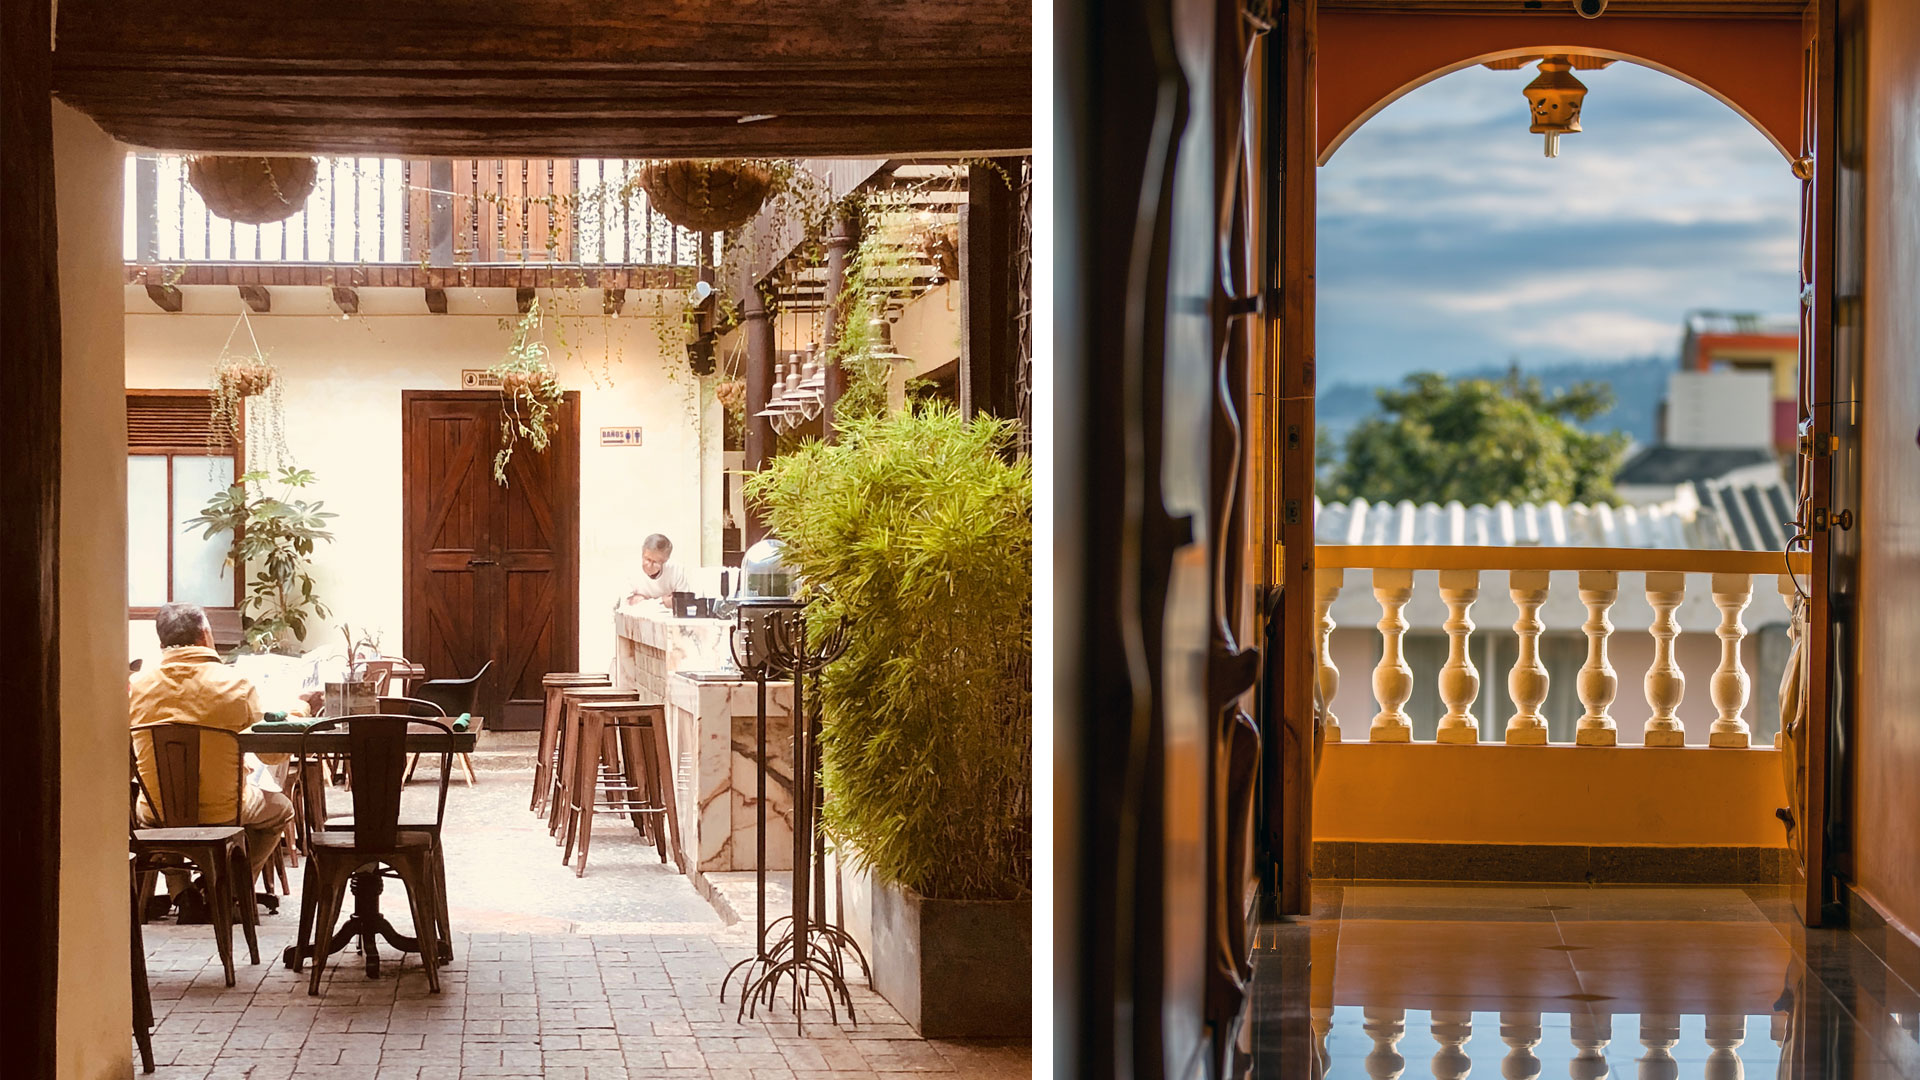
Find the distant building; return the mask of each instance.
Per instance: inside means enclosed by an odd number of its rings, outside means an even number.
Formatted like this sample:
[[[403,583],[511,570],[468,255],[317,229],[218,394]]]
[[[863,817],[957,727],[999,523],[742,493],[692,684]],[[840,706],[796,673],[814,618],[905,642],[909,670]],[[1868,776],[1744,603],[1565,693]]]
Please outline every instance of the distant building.
[[[1746,313],[1695,311],[1687,315],[1680,353],[1681,370],[1700,373],[1724,371],[1764,374],[1771,380],[1770,428],[1772,445],[1781,454],[1791,454],[1795,449],[1798,393],[1798,321]]]
[[[1615,475],[1615,491],[1632,505],[1710,506],[1723,518],[1727,510],[1710,502],[1710,492],[1728,488],[1761,491],[1783,485],[1783,458],[1793,452],[1797,414],[1797,325],[1756,315],[1695,311],[1687,316],[1677,369],[1669,378],[1668,392],[1657,413],[1656,444],[1634,451]],[[1760,506],[1779,500],[1760,494]],[[1731,535],[1727,538],[1737,546],[1749,546]]]

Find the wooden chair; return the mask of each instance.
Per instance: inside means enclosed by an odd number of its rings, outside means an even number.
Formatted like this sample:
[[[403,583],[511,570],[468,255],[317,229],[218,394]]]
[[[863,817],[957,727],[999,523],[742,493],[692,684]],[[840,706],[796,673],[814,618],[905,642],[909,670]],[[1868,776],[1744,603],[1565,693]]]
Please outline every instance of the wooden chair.
[[[447,923],[445,893],[439,868],[437,834],[443,821],[452,751],[443,752],[434,820],[430,825],[402,825],[400,819],[407,732],[412,725],[428,726],[451,735],[453,730],[440,720],[402,715],[369,714],[323,720],[309,728],[306,736],[344,727],[354,782],[351,789],[353,813],[350,827],[333,821],[307,831],[307,868],[303,884],[298,946],[309,947],[313,963],[308,994],[318,995],[331,938],[352,876],[371,864],[383,865],[407,890],[415,933],[430,992],[439,993],[440,934]],[[301,759],[308,758],[303,735]]]
[[[154,1073],[155,1064],[152,1040],[153,1017],[151,993],[145,959],[141,917],[146,900],[137,887],[141,877],[137,869],[137,856],[129,851],[130,882],[130,901],[133,1034],[141,1060],[143,1073]]]
[[[670,847],[674,863],[683,874],[687,868],[680,842],[671,760],[665,730],[665,711],[663,705],[609,701],[590,701],[577,704],[578,728],[575,758],[576,772],[568,804],[562,864],[571,862],[576,835],[580,845],[576,876],[583,876],[588,857],[595,811],[600,810],[631,815],[644,836],[650,831],[663,864],[668,861]]]
[[[537,753],[530,806],[531,811],[542,816],[547,814],[555,785],[562,730],[562,690],[574,687],[606,687],[612,685],[608,674],[570,672],[543,675],[544,705],[543,721]]]
[[[233,986],[232,925],[234,904],[238,901],[251,964],[260,963],[256,930],[258,918],[244,828],[238,825],[243,783],[242,756],[236,732],[177,721],[165,721],[131,727],[131,739],[151,739],[158,792],[148,789],[136,766],[133,771],[134,782],[160,827],[144,827],[135,816],[130,840],[142,898],[151,894],[159,870],[176,868],[175,859],[199,871],[204,879],[227,986]],[[208,822],[200,820],[201,784],[200,769],[202,741],[210,738],[231,740],[234,758],[233,789],[234,815],[230,821]]]
[[[561,687],[561,724],[550,793],[549,830],[557,845],[564,843],[564,826],[567,821],[575,770],[573,763],[578,742],[578,707],[582,702],[605,701],[639,704],[641,700],[636,691],[604,686]]]

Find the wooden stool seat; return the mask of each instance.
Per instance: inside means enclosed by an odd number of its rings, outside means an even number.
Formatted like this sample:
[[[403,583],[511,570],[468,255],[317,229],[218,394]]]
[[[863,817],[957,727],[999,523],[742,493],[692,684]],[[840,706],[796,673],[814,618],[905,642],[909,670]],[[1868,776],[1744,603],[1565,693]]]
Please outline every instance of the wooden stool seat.
[[[565,687],[558,688],[560,697],[560,713],[549,784],[549,831],[557,843],[563,842],[562,830],[573,777],[570,762],[573,751],[576,726],[575,710],[581,702],[607,702],[638,703],[640,699],[637,691],[601,685]],[[552,812],[556,805],[562,812]]]
[[[543,675],[544,712],[536,761],[529,809],[542,816],[546,813],[552,796],[562,721],[562,690],[571,687],[611,686],[611,677],[603,673],[569,672],[554,672]]]
[[[580,847],[576,876],[584,876],[596,809],[631,815],[638,826],[647,821],[662,862],[668,862],[669,850],[680,873],[688,872],[680,840],[673,766],[666,733],[664,707],[658,704],[588,700],[571,704],[572,780],[567,797],[563,864],[571,863],[576,836]]]

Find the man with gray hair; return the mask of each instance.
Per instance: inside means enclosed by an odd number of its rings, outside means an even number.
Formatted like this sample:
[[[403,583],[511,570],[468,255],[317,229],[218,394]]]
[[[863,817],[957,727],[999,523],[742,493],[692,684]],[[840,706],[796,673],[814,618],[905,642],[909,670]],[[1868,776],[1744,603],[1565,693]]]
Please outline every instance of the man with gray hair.
[[[670,540],[662,534],[657,533],[647,536],[642,544],[641,575],[632,580],[621,604],[630,604],[645,600],[670,601],[673,592],[693,592],[693,586],[683,570],[670,562],[673,546]]]
[[[228,731],[240,731],[262,718],[259,696],[251,681],[224,663],[215,649],[211,626],[203,609],[194,604],[167,604],[158,609],[154,623],[163,651],[160,663],[133,675],[129,681],[131,725],[168,721],[188,723]],[[252,875],[257,880],[279,842],[286,824],[293,818],[293,806],[283,794],[265,791],[246,781],[236,794],[233,782],[241,767],[238,748],[232,740],[212,737],[201,742],[197,820],[209,824],[236,822],[245,828]],[[159,791],[151,737],[134,738],[137,767],[148,792]],[[168,889],[186,913],[185,875],[168,873]],[[137,812],[143,824],[154,825],[158,820],[143,798]]]

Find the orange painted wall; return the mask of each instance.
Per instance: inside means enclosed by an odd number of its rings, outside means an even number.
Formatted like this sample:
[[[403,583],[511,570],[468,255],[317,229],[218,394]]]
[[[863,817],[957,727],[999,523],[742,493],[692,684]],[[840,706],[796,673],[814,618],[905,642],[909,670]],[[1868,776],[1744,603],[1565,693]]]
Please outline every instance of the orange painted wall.
[[[1771,749],[1532,747],[1344,743],[1326,745],[1314,792],[1315,839],[1389,842],[1784,847],[1784,834],[1773,810],[1786,804],[1779,753]]]
[[[1323,11],[1318,17],[1318,159],[1323,163],[1354,126],[1402,94],[1432,78],[1496,55],[1565,48],[1632,60],[1687,79],[1742,111],[1784,151],[1798,152],[1800,146],[1802,46],[1798,19],[1697,19],[1614,16],[1589,21],[1573,15],[1468,16],[1406,13],[1383,15]],[[1533,76],[1515,71],[1516,117],[1524,119],[1520,89]]]
[[[1859,509],[1862,551],[1860,691],[1856,750],[1855,826],[1857,883],[1888,915],[1920,931],[1920,665],[1914,662],[1915,641],[1920,641],[1920,451],[1920,303],[1920,129],[1920,5],[1908,0],[1876,0],[1869,5],[1866,189],[1866,239],[1865,384],[1859,394],[1864,411],[1863,504]]]

